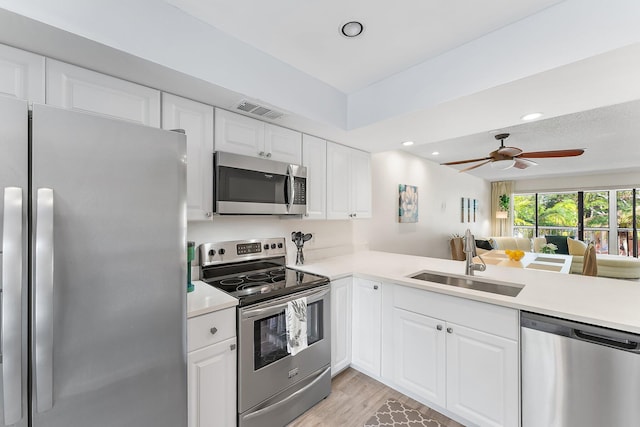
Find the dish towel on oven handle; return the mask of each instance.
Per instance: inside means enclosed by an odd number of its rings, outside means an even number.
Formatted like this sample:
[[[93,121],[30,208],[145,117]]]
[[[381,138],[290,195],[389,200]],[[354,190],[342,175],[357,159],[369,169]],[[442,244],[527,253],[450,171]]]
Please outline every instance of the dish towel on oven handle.
[[[307,348],[308,344],[307,337],[307,300],[305,296],[291,301],[287,303],[286,314],[287,346],[287,350],[291,355],[295,355],[301,351]]]

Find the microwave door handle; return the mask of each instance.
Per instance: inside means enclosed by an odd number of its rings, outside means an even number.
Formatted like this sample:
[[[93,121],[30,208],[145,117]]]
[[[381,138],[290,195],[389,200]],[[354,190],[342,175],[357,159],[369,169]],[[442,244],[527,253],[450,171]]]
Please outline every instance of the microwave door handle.
[[[290,164],[287,169],[288,190],[288,194],[285,195],[285,198],[287,206],[287,212],[290,212],[293,207],[295,195],[294,176],[293,169]]]
[[[4,191],[3,234],[1,251],[2,255],[2,291],[1,324],[2,376],[4,425],[13,425],[22,419],[22,318],[23,250],[23,199],[22,188],[14,187],[6,187]]]

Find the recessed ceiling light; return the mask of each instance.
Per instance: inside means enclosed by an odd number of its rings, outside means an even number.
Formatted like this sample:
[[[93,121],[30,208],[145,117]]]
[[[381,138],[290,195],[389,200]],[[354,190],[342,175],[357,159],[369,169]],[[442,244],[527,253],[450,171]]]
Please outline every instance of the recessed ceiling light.
[[[359,36],[363,32],[364,28],[363,24],[357,21],[351,21],[344,24],[341,28],[341,34],[346,37],[351,38]]]
[[[435,151],[431,153],[432,155],[436,156],[440,154],[438,151]]]
[[[535,113],[530,113],[525,115],[521,117],[521,120],[525,121],[529,121],[534,120],[539,118],[544,114],[540,112],[533,112]]]
[[[404,146],[410,146],[414,144],[414,142],[412,141],[406,141],[401,144]]]

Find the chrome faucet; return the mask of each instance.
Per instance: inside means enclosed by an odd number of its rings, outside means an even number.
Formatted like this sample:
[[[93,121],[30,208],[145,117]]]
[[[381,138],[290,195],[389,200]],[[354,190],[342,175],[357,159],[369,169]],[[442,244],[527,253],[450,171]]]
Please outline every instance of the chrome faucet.
[[[475,239],[468,228],[465,233],[464,240],[464,251],[466,255],[466,263],[465,274],[468,275],[473,276],[475,271],[486,271],[486,265],[480,255],[477,255],[483,264],[478,264],[473,262],[473,258],[475,250]]]

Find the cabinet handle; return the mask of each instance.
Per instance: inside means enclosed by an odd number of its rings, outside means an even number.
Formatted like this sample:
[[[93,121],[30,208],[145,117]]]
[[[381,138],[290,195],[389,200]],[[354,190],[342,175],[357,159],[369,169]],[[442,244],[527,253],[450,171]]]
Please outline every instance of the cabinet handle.
[[[231,344],[230,347],[230,351],[234,351],[236,348],[236,344]]]
[[[352,216],[354,217],[357,217],[357,214],[355,213],[354,212]]]
[[[443,329],[443,326],[441,325],[437,325],[436,328],[439,332],[440,331]]]
[[[264,151],[261,151],[257,154],[261,157],[264,157],[265,156],[265,152]]]
[[[374,285],[373,288],[374,290],[378,290],[378,285]]]
[[[211,218],[213,216],[213,212],[206,212],[205,216],[209,218]]]
[[[219,330],[215,327],[213,327],[210,329],[210,333],[213,335],[215,335],[218,331]]]
[[[447,328],[447,333],[451,333],[449,334],[453,333],[453,329],[450,327]]]
[[[272,152],[271,154],[270,152],[266,154],[267,159],[268,158],[271,158],[272,154]]]

